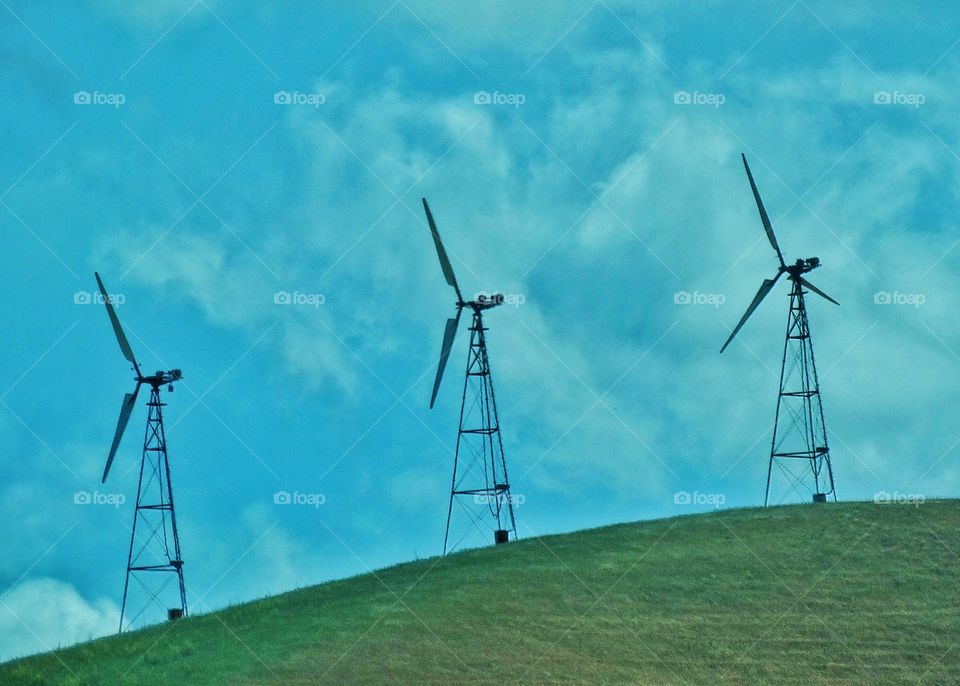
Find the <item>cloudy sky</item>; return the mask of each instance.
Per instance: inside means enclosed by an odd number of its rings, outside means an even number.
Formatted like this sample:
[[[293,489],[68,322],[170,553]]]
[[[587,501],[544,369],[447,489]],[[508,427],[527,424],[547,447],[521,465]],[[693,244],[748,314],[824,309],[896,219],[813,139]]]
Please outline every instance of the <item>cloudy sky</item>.
[[[871,499],[878,492],[954,497],[960,490],[960,426],[953,413],[960,358],[958,209],[960,20],[932,5],[808,2],[701,3],[681,10],[672,2],[592,0],[548,4],[489,0],[454,8],[425,0],[271,4],[168,0],[133,8],[119,0],[76,3],[1,0],[2,156],[0,163],[0,230],[6,266],[0,273],[6,334],[0,376],[0,533],[0,659],[114,632],[119,610],[145,410],[140,400],[108,484],[98,482],[123,394],[133,385],[102,306],[88,299],[101,272],[144,370],[184,369],[167,409],[167,429],[190,606],[193,613],[440,552],[467,341],[462,327],[435,410],[427,408],[444,321],[454,311],[419,204],[429,198],[464,292],[501,291],[524,302],[490,312],[488,341],[521,537],[709,509],[674,503],[677,492],[711,494],[727,508],[762,503],[789,288],[781,282],[722,357],[718,350],[776,260],[765,239],[739,156],[746,152],[788,261],[817,255],[824,265],[810,279],[842,303],[809,302],[839,499]],[[276,505],[279,491],[322,495],[323,505]],[[299,293],[301,304],[275,304],[277,292]],[[77,493],[97,494],[100,504],[75,504]],[[676,304],[684,291],[703,304]]]

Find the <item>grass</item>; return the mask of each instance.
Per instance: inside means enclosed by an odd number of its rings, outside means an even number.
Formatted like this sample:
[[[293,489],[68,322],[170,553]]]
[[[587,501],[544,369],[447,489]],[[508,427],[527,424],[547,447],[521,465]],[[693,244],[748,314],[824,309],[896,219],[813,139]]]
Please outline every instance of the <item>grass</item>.
[[[932,501],[919,506],[848,503],[737,510],[607,527],[408,563],[366,575],[312,587],[188,619],[0,665],[1,684],[265,684],[426,683],[835,684],[960,684],[960,501]]]

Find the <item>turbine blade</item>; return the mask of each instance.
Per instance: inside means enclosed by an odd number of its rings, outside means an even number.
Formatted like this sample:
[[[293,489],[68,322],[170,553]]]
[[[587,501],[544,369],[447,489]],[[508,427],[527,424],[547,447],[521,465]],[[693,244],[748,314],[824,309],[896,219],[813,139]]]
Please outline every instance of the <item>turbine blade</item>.
[[[811,291],[819,295],[829,301],[839,306],[838,302],[821,290],[816,287],[808,281],[801,277],[800,281],[802,285]]]
[[[781,251],[779,246],[771,223],[762,201],[757,187],[746,159],[745,155],[742,154],[742,159],[758,208],[763,225],[769,241],[776,252],[781,266],[785,265]]]
[[[446,279],[447,283],[455,289],[458,299],[458,303],[463,301],[461,293],[455,277],[453,269],[443,245],[432,214],[426,199],[423,197],[422,201],[432,235],[438,255],[442,270]]]
[[[773,279],[765,279],[745,313],[719,352],[723,352],[751,315],[773,287],[783,272],[779,272]]]
[[[125,358],[133,364],[138,376],[140,376],[140,370],[130,345],[121,326],[120,322],[108,294],[98,273],[95,272],[95,276],[108,313],[109,317],[122,352]]]
[[[432,409],[434,405],[442,378],[456,333],[462,309],[459,309],[456,317],[448,319],[446,323],[440,357],[431,398],[430,407]]]
[[[134,392],[125,394],[122,404],[113,441],[105,466],[102,478],[102,483],[105,483],[107,477],[113,462],[120,443],[134,406],[140,387],[139,381]]]

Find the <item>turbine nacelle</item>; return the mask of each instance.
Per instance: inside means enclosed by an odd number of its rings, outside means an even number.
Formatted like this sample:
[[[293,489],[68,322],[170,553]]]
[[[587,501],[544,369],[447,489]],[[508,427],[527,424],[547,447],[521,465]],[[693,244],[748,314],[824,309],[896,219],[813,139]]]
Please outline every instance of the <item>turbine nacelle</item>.
[[[794,276],[798,276],[809,272],[821,266],[821,261],[817,256],[805,259],[798,259],[793,265],[781,267],[781,271],[785,271]]]
[[[182,377],[182,371],[179,369],[173,369],[168,371],[158,370],[153,375],[138,379],[138,383],[145,383],[155,388],[158,388],[163,385],[168,385],[168,391],[173,392],[173,382],[179,381]]]
[[[489,309],[501,305],[505,302],[505,297],[503,294],[499,293],[488,295],[482,293],[477,295],[475,300],[463,304],[464,306],[468,306],[475,310],[482,310]]]

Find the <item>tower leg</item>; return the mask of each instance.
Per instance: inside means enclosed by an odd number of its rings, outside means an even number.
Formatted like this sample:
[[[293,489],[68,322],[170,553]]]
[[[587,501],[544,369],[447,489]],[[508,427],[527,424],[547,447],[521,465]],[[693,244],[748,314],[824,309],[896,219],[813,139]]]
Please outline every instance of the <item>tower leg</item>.
[[[153,386],[148,404],[148,416],[144,439],[135,509],[125,578],[119,632],[124,630],[128,602],[133,600],[130,591],[136,591],[137,601],[136,612],[127,623],[131,627],[142,618],[147,622],[146,611],[157,605],[170,619],[187,615],[187,604],[181,555],[163,421],[163,415],[158,386]],[[174,595],[167,589],[175,574],[178,594]]]
[[[500,544],[516,537],[515,518],[495,398],[485,340],[485,330],[480,309],[474,309],[470,343],[461,409],[444,543],[444,554],[459,546],[475,528],[488,536],[487,529],[491,530],[493,542]],[[450,534],[455,503],[462,509],[471,525],[464,534],[451,541]]]
[[[803,287],[798,279],[793,281],[777,403],[768,469],[768,474],[764,505],[769,505],[772,480],[775,464],[802,500],[821,502],[836,499],[831,462],[819,385],[805,304]]]

